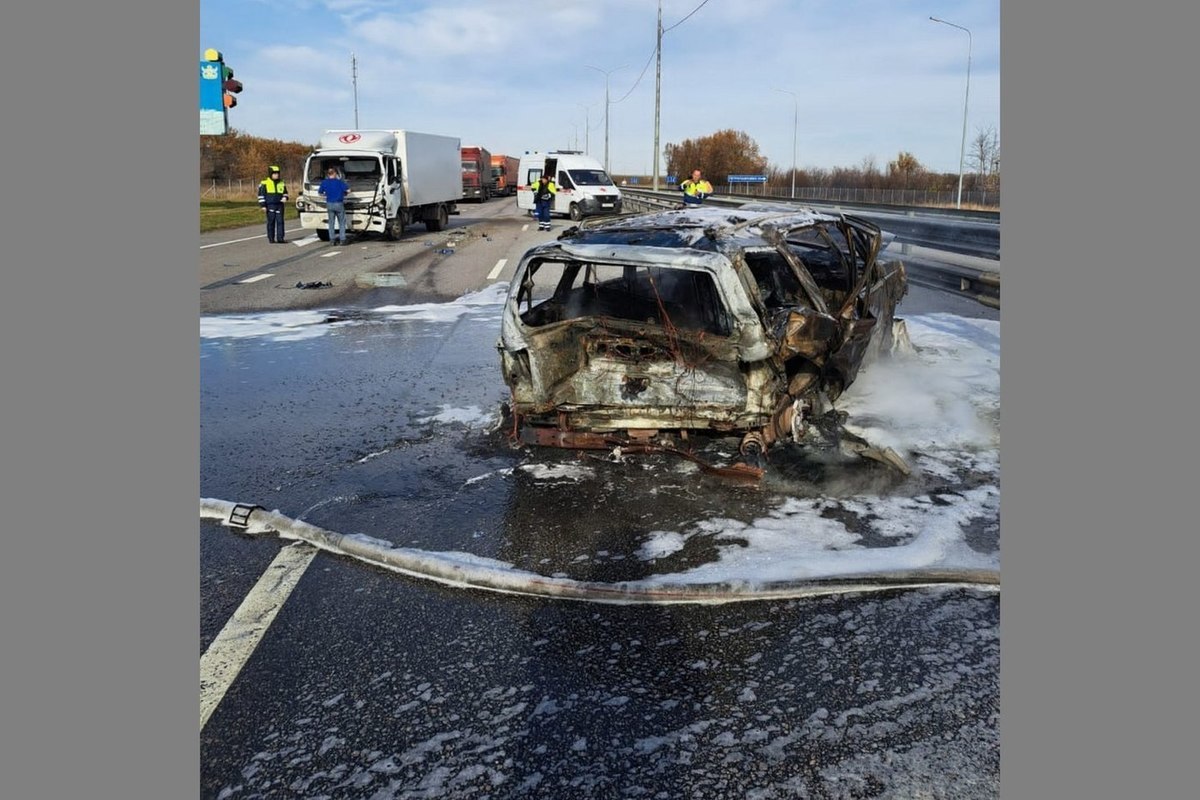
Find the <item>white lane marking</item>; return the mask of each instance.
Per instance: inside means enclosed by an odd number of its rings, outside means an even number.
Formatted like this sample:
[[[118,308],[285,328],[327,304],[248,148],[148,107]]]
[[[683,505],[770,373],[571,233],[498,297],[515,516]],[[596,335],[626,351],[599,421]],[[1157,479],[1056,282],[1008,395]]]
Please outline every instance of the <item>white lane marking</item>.
[[[256,647],[319,549],[306,543],[297,543],[283,548],[210,645],[200,660],[200,726],[201,730]]]
[[[529,228],[529,224],[527,223],[521,228],[522,232],[527,231]]]
[[[335,256],[340,255],[339,251],[332,251],[324,253],[319,257],[326,258]]]
[[[200,246],[200,249],[206,249],[219,246],[257,240],[262,240],[266,238],[266,234],[260,234],[239,239],[216,242]],[[291,234],[305,229],[298,227],[297,229],[285,230],[285,234]]]
[[[507,259],[500,259],[492,270],[487,276],[486,280],[495,280],[500,274],[507,262]]]
[[[273,273],[262,273],[257,275],[256,275],[237,282],[239,284],[250,284],[273,276]]]

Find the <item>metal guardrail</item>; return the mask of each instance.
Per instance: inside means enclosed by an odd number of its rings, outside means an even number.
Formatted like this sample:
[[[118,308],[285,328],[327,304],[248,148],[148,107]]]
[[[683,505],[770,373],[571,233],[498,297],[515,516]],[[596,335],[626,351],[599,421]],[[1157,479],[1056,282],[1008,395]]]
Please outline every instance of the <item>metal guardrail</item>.
[[[915,260],[903,260],[910,283],[950,293],[973,300],[996,309],[1000,309],[1000,277],[998,272],[978,270],[954,265],[940,264],[935,265]]]
[[[796,205],[823,211],[841,212],[846,211],[870,220],[895,237],[895,242],[999,261],[999,235],[998,214],[996,222],[983,222],[940,215],[941,219],[921,219],[917,215],[929,216],[924,209],[900,209],[859,204],[853,208],[841,205],[823,207],[795,200]],[[990,307],[999,308],[1000,283],[999,272],[951,264],[935,264],[915,259],[903,259],[911,280],[914,284],[949,292],[972,299]],[[625,208],[636,213],[680,208],[677,192],[660,192],[622,187]],[[763,198],[751,198],[713,195],[704,201],[708,205],[736,208],[748,202],[762,202]],[[774,199],[775,202],[789,203],[793,201]]]
[[[925,209],[859,204],[820,204],[767,197],[772,202],[807,207],[822,211],[847,212],[868,219],[895,236],[897,242],[999,261],[999,217],[995,214],[993,219],[972,215],[933,214]],[[642,205],[644,210],[679,207],[678,192],[660,192],[622,187],[626,205]],[[751,198],[726,195],[713,195],[705,200],[705,204],[735,208],[750,202],[764,202],[764,198]]]

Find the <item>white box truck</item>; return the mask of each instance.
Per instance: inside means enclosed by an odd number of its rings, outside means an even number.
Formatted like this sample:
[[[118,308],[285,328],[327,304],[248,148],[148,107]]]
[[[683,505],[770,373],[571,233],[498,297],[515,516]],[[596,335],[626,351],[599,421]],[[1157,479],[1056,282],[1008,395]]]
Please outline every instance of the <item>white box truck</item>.
[[[577,222],[587,216],[605,214],[619,214],[622,210],[622,195],[598,160],[577,151],[551,151],[547,152],[527,152],[520,158],[517,191],[517,208],[534,211],[534,203],[532,187],[544,172],[555,180],[557,190],[550,213],[568,216]]]
[[[302,228],[315,230],[322,241],[329,240],[325,199],[316,191],[329,166],[335,168],[351,187],[345,201],[348,232],[379,232],[388,240],[399,239],[409,223],[423,222],[429,231],[439,231],[447,227],[449,214],[458,214],[457,204],[462,192],[459,138],[400,130],[328,130],[322,135],[316,149],[307,158],[302,191],[296,201]]]

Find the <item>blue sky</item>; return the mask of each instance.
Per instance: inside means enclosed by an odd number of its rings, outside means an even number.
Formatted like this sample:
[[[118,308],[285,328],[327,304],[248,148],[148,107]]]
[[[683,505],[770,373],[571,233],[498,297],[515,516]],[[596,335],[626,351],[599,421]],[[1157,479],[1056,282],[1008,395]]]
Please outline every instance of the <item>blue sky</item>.
[[[356,60],[359,128],[398,128],[453,136],[500,154],[557,148],[586,149],[603,161],[605,144],[605,70],[608,74],[608,151],[613,173],[652,173],[654,162],[656,0],[201,0],[198,56],[209,46],[220,50],[245,87],[230,115],[230,125],[251,135],[314,144],[324,129],[356,127],[352,52]],[[968,52],[968,33],[928,19],[932,15],[970,29],[970,89],[966,144],[983,128],[1000,129],[1000,3],[993,0],[662,0],[663,36],[659,131],[660,173],[665,172],[662,147],[730,128],[748,133],[773,166],[788,170],[794,159],[800,168],[858,167],[869,157],[882,169],[904,149],[933,171],[958,173]]]

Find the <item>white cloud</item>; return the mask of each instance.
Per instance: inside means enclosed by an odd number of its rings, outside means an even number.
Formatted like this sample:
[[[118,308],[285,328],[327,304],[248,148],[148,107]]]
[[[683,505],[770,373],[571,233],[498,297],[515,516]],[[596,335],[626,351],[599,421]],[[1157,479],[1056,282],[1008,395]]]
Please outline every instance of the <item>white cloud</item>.
[[[401,3],[364,0],[235,3],[231,0],[201,0],[201,40],[225,51],[247,88],[229,117],[233,126],[253,135],[311,143],[327,128],[353,126],[356,115],[350,53],[357,59],[357,107],[360,127],[397,127],[456,136],[500,152],[590,145],[593,154],[603,156],[605,77],[585,65],[610,70],[610,159],[615,172],[648,171],[653,168],[656,4],[641,0],[451,0]],[[957,4],[934,0],[927,6],[874,0],[757,0],[752,4],[712,0],[697,10],[701,0],[664,0],[660,147],[728,128],[745,131],[775,167],[791,167],[794,131],[800,167],[854,166],[873,154],[881,168],[901,150],[911,151],[931,170],[957,172],[965,69],[965,35],[927,19],[934,13],[973,29],[969,134],[989,124],[999,129],[999,2]],[[774,86],[802,94],[799,124],[792,126],[792,100]]]

